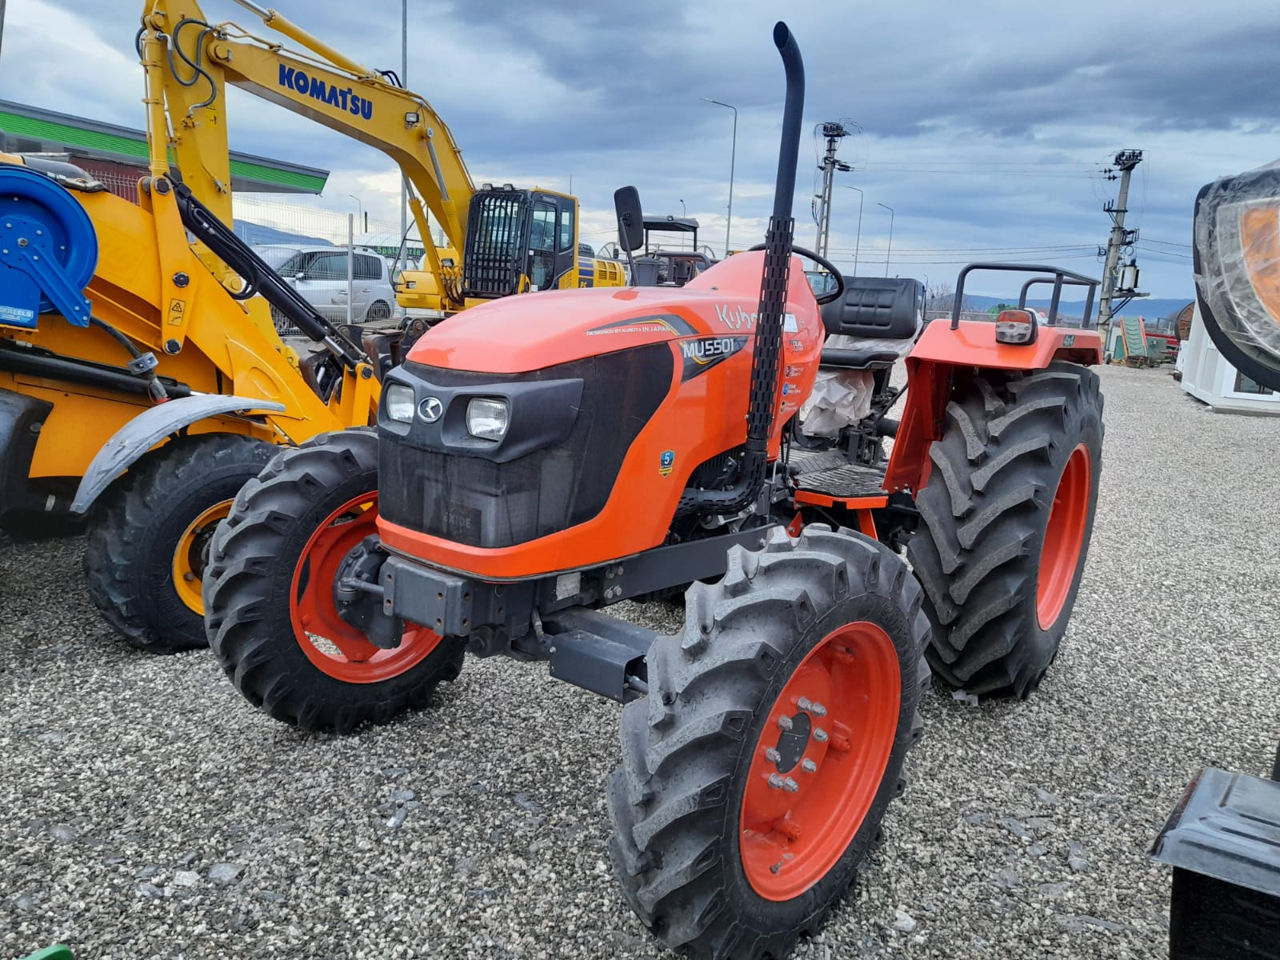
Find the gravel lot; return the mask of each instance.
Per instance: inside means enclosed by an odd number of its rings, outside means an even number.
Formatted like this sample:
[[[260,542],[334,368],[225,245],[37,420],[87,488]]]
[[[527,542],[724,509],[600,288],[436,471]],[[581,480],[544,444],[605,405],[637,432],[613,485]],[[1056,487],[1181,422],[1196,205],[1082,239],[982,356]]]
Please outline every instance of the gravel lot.
[[[0,956],[18,956],[54,940],[72,945],[79,958],[290,957],[634,958],[664,956],[626,908],[608,868],[603,780],[616,763],[617,706],[548,679],[545,666],[473,660],[433,709],[343,740],[298,734],[250,710],[205,652],[160,659],[127,650],[98,620],[84,595],[77,539],[23,544],[0,540]],[[823,934],[799,948],[796,957],[1166,957],[1168,876],[1145,859],[1148,846],[1194,771],[1207,764],[1260,773],[1269,768],[1280,726],[1275,623],[1280,622],[1279,419],[1217,416],[1183,394],[1166,372],[1105,368],[1106,460],[1097,524],[1074,623],[1052,672],[1031,702],[969,706],[937,692],[926,702],[926,736],[908,761],[911,784],[887,819],[885,845]],[[675,622],[679,612],[667,605],[637,614]]]

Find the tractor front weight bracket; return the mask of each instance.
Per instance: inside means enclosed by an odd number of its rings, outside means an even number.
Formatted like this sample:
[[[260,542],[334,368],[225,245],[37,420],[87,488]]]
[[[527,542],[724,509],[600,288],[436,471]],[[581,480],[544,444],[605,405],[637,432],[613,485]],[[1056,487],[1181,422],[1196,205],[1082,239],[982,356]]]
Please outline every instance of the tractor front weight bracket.
[[[656,633],[618,620],[595,609],[625,599],[652,594],[725,574],[731,549],[761,550],[776,522],[763,526],[655,548],[644,553],[580,570],[510,581],[486,581],[386,552],[374,536],[366,539],[342,562],[334,586],[334,600],[342,618],[363,633],[376,647],[396,647],[406,624],[416,624],[442,636],[465,637],[474,656],[508,655],[519,659],[550,660],[552,676],[624,703],[647,692],[644,657]]]

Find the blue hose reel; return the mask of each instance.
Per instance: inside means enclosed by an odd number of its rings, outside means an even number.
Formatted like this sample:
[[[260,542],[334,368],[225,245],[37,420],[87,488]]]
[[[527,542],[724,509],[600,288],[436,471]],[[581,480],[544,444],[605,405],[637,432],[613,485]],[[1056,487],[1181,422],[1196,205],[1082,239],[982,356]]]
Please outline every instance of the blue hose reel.
[[[74,326],[87,327],[90,321],[90,304],[83,294],[96,268],[98,252],[96,233],[89,215],[70,193],[44,174],[15,165],[0,165],[0,324],[29,329],[36,328],[39,314],[57,312]]]

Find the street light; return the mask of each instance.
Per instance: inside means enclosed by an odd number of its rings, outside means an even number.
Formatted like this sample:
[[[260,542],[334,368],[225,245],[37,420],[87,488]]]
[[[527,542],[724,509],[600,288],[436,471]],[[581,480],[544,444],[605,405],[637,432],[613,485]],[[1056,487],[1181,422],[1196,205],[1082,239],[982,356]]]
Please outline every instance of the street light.
[[[729,257],[730,245],[730,236],[735,163],[736,159],[736,135],[738,115],[737,107],[712,98],[703,97],[703,101],[731,109],[733,113],[733,126],[728,206],[726,225],[725,257]]]
[[[860,245],[860,232],[864,198],[863,190],[853,186],[845,184],[840,185],[846,188],[857,191],[860,196],[859,212],[858,216],[857,233],[855,244],[855,252],[853,276],[857,277]]]
[[[686,216],[686,207],[685,202],[682,198],[677,201],[680,202],[682,207],[682,218]]]
[[[362,201],[354,194],[347,194],[348,197],[356,201],[359,213],[359,218],[363,226],[364,232],[367,232],[368,227],[364,212]]]
[[[885,271],[884,276],[888,276],[889,263],[892,243],[894,218],[894,212],[893,208],[877,201],[877,205],[889,210],[891,215],[891,219],[888,242],[886,253]]]

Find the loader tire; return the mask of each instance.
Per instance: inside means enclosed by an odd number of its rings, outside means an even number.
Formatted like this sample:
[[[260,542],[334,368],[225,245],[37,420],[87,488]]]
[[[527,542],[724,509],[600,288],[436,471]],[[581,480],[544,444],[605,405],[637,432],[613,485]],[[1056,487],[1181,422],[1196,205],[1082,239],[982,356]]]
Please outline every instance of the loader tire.
[[[1101,466],[1103,401],[1097,376],[1085,366],[1057,361],[1042,371],[1005,378],[975,377],[967,394],[948,403],[946,435],[930,447],[931,475],[916,500],[922,521],[908,545],[907,556],[925,591],[925,609],[933,628],[928,660],[937,677],[974,695],[1027,697],[1035,690],[1056,655],[1070,619],[1092,531]]]
[[[272,444],[246,436],[214,433],[180,437],[144,455],[97,500],[90,512],[83,565],[90,598],[106,620],[129,645],[148,652],[166,655],[207,646],[200,590],[205,547],[239,489],[264,467],[276,449]]]
[[[461,670],[465,639],[441,637],[409,623],[398,646],[381,650],[339,616],[332,592],[335,569],[348,552],[377,530],[377,437],[371,429],[358,428],[322,435],[278,454],[238,495],[230,513],[213,538],[204,585],[205,622],[213,652],[237,689],[254,705],[279,720],[309,731],[347,733],[367,722],[384,723],[402,712],[427,706],[438,683],[455,680]]]
[[[687,592],[684,634],[658,638],[647,655],[649,695],[623,709],[622,764],[608,781],[608,799],[614,830],[609,849],[626,898],[643,923],[670,948],[698,959],[785,957],[800,934],[814,934],[855,879],[859,864],[877,837],[886,806],[901,792],[903,757],[923,729],[916,706],[931,677],[923,658],[929,626],[921,607],[921,590],[901,559],[884,546],[850,531],[810,525],[796,541],[777,529],[761,551],[730,550],[728,572],[718,584],[694,583]]]

